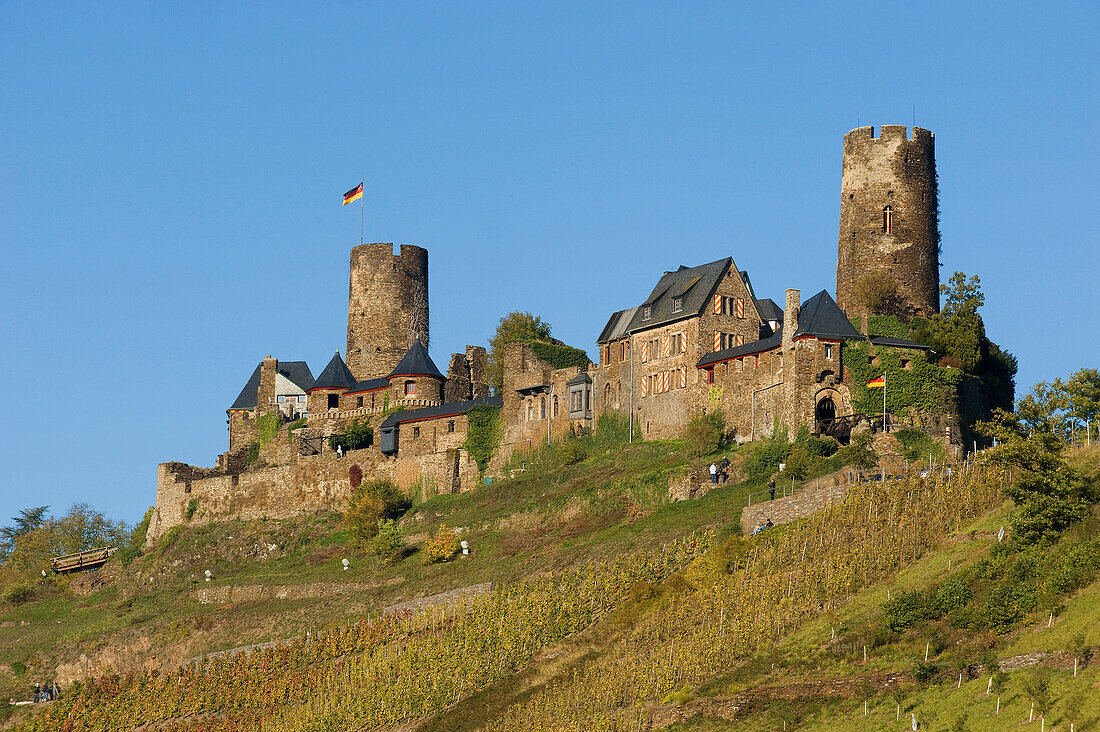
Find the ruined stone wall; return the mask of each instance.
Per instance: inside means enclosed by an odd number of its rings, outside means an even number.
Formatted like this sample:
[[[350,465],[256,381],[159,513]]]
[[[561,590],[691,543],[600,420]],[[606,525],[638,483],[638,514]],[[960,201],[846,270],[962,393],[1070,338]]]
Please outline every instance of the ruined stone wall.
[[[426,348],[429,342],[428,251],[420,247],[402,244],[399,255],[393,255],[390,243],[369,243],[351,249],[346,364],[357,380],[386,377],[405,354],[416,336]]]
[[[235,451],[247,446],[258,439],[258,432],[255,413],[248,411],[232,411],[228,413],[229,427],[229,451]]]
[[[482,346],[467,346],[465,353],[452,354],[444,387],[443,403],[452,403],[488,397],[490,393],[487,374],[487,352]]]
[[[884,272],[897,282],[902,317],[929,316],[939,310],[939,274],[937,206],[937,191],[933,133],[916,126],[910,139],[904,125],[883,125],[879,136],[875,138],[873,126],[851,130],[844,138],[841,206],[837,268],[837,303],[851,318],[863,314],[864,308],[855,299],[856,283],[868,272]]]
[[[365,478],[394,478],[395,461],[382,459],[360,460],[357,453],[369,451],[353,451],[342,459],[331,453],[302,458],[291,464],[229,474],[177,463],[165,463],[158,466],[156,505],[147,536],[147,546],[151,546],[171,527],[185,523],[195,525],[231,519],[286,518],[326,509],[337,509],[351,496],[348,469],[352,463],[360,464]],[[190,501],[195,501],[193,514],[188,521],[187,514]]]

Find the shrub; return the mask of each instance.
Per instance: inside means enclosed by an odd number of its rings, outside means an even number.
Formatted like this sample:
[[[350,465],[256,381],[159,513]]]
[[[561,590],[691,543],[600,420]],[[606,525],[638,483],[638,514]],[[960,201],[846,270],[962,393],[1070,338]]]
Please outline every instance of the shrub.
[[[344,524],[351,532],[353,542],[370,549],[369,544],[378,533],[381,521],[385,519],[395,519],[402,515],[412,505],[409,499],[393,482],[383,479],[375,479],[361,483],[352,496],[344,513]]]
[[[724,415],[719,411],[713,411],[709,413],[697,415],[691,419],[684,431],[682,437],[685,448],[690,455],[700,457],[711,454],[717,451],[721,445],[725,430],[725,424]]]
[[[362,484],[362,469],[357,465],[353,464],[349,469],[349,480],[351,488],[356,489]]]
[[[945,458],[942,444],[923,431],[912,429],[895,430],[893,434],[899,443],[901,455],[908,461],[926,461],[931,453],[934,462],[940,462]]]
[[[856,301],[872,314],[877,315],[893,315],[899,312],[901,304],[896,280],[888,274],[883,272],[871,272],[862,276],[854,283],[853,294]]]
[[[261,446],[259,441],[254,441],[247,446],[246,459],[246,465],[251,465],[257,462],[259,458],[260,450]]]
[[[4,602],[14,605],[20,605],[32,599],[36,591],[35,585],[29,582],[21,582],[11,586],[3,591],[2,598]]]
[[[751,446],[751,451],[744,464],[745,475],[748,479],[760,481],[766,480],[778,470],[779,464],[785,462],[791,450],[791,446],[787,439],[787,432],[780,431],[769,438],[759,441]]]
[[[329,440],[330,447],[334,452],[339,446],[345,452],[369,447],[373,442],[373,431],[368,422],[354,419],[350,424],[346,425],[343,434],[333,435]]]
[[[195,498],[193,498],[188,501],[185,511],[185,520],[189,522],[196,512],[198,507],[198,500]]]
[[[898,632],[910,627],[921,620],[934,616],[934,610],[927,594],[919,589],[906,592],[901,592],[885,603],[883,607],[883,613],[884,621],[891,630]]]
[[[293,444],[294,434],[294,430],[298,429],[304,426],[308,423],[308,419],[304,417],[301,417],[290,423],[287,428],[287,435],[288,443]]]
[[[582,462],[588,456],[584,445],[580,439],[576,437],[567,437],[561,444],[560,451],[560,455],[563,465],[570,465]]]
[[[453,530],[441,523],[434,535],[425,542],[422,551],[424,565],[444,562],[449,560],[457,554],[459,549],[459,542]]]
[[[878,463],[878,454],[872,449],[873,435],[869,432],[862,432],[852,436],[849,445],[840,448],[836,454],[837,461],[843,466],[849,466],[859,469],[871,469]]]
[[[912,671],[915,680],[921,683],[928,683],[934,680],[938,674],[940,670],[939,666],[932,661],[920,661],[914,664]]]
[[[383,519],[378,524],[376,533],[371,544],[371,550],[380,560],[387,563],[395,560],[406,544],[396,521],[389,519]]]
[[[155,507],[150,507],[144,515],[143,519],[136,525],[132,531],[128,541],[118,554],[122,567],[127,566],[144,553],[144,547],[147,535],[148,527]]]

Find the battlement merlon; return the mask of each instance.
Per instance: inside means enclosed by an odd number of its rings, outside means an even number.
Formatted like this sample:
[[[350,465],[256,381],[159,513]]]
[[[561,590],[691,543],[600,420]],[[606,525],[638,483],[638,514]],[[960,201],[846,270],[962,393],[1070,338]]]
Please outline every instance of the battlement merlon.
[[[930,130],[913,126],[912,131],[912,136],[907,136],[909,129],[904,125],[881,125],[880,134],[876,135],[874,126],[866,126],[853,129],[843,137],[846,144],[850,141],[854,143],[889,140],[894,141],[899,140],[920,141],[926,143],[934,142],[934,135]]]

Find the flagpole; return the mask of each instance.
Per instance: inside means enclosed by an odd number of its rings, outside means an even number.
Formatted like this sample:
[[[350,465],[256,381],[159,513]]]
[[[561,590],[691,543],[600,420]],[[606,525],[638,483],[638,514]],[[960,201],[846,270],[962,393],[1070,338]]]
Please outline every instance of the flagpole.
[[[883,431],[887,433],[886,414],[886,375],[884,372],[883,377]]]
[[[361,237],[360,244],[363,245],[364,235],[364,195],[361,195],[360,199],[361,203]],[[361,182],[361,186],[365,186],[365,177]]]

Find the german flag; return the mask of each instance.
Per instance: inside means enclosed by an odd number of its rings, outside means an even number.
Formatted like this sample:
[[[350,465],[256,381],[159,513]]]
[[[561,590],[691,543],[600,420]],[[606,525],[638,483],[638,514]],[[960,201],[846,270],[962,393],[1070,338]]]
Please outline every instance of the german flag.
[[[883,376],[867,381],[866,386],[868,388],[885,388],[886,384],[885,377],[885,373]]]
[[[343,203],[342,205],[346,205],[363,197],[363,181],[359,185],[344,194]]]

